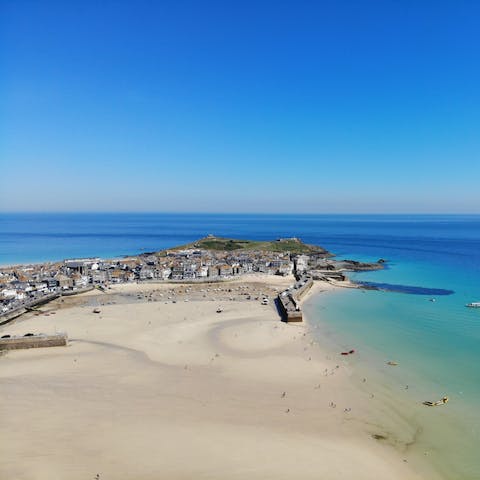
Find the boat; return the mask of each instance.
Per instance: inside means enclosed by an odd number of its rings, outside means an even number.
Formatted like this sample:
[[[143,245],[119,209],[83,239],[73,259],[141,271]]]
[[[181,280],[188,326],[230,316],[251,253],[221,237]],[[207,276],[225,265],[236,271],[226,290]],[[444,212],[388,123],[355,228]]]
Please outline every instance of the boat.
[[[466,304],[466,307],[473,308],[480,308],[480,302],[473,302]]]
[[[443,405],[447,403],[449,399],[445,396],[440,400],[434,402],[430,401],[425,401],[424,400],[423,405],[428,406],[438,406]]]

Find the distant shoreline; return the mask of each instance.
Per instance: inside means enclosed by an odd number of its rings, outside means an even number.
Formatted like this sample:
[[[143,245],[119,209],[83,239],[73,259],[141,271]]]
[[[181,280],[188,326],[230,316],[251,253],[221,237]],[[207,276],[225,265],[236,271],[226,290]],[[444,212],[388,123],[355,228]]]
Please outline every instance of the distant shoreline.
[[[140,254],[142,246],[149,250],[165,248],[188,241],[212,231],[235,237],[240,233],[250,238],[268,237],[282,232],[288,235],[295,232],[301,237],[314,236],[314,242],[329,245],[333,251],[340,251],[334,238],[330,238],[327,244],[321,239],[333,231],[347,234],[359,232],[370,222],[381,228],[391,229],[404,223],[418,225],[442,225],[443,221],[454,224],[460,224],[464,221],[478,222],[480,213],[393,213],[291,213],[287,214],[277,213],[237,213],[231,214],[223,213],[159,212],[72,212],[2,212],[0,216],[0,243],[2,247],[0,262],[2,268],[20,265],[59,261],[63,258],[86,257],[98,254],[102,258],[121,258],[125,255]],[[355,255],[355,247],[350,248],[347,243],[348,253]],[[129,224],[132,220],[136,228],[124,230]],[[118,232],[129,241],[119,240]],[[30,258],[25,258],[24,252],[29,252]],[[56,245],[64,252],[59,255]],[[343,225],[347,225],[349,230],[344,230]],[[91,242],[85,243],[90,236]],[[190,235],[185,235],[186,229]]]

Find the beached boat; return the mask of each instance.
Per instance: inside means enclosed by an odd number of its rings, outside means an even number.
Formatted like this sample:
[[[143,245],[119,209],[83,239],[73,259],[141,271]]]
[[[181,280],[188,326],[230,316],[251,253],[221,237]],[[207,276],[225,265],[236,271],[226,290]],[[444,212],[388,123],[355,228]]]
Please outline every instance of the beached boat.
[[[480,302],[473,302],[466,304],[466,307],[473,308],[480,308]]]
[[[442,400],[434,401],[425,401],[424,400],[423,405],[428,406],[438,406],[446,404],[448,401],[449,400],[447,396],[446,396],[441,399]]]

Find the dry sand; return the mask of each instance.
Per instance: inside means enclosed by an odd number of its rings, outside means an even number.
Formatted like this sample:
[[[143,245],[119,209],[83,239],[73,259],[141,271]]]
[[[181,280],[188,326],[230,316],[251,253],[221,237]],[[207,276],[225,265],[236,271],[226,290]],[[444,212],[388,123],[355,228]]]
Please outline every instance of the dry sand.
[[[253,277],[246,281],[195,287],[164,285],[126,285],[113,287],[108,294],[93,292],[55,302],[43,308],[49,316],[28,314],[15,323],[3,327],[2,333],[16,334],[63,331],[69,334],[70,346],[9,352],[0,358],[1,424],[0,479],[86,480],[95,478],[120,480],[167,479],[380,479],[422,479],[393,447],[373,439],[357,415],[357,401],[349,381],[349,369],[319,350],[308,324],[282,324],[273,304],[263,307],[255,297],[264,293],[271,295],[292,282],[289,278]],[[333,287],[322,285],[314,288],[325,290]],[[91,311],[99,305],[100,315]],[[250,301],[245,293],[253,293]]]

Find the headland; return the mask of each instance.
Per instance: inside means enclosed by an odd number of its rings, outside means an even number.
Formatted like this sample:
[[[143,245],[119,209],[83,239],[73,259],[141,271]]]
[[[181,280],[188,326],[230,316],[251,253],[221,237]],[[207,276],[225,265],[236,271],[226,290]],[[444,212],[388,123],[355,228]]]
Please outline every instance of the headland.
[[[224,281],[254,273],[285,276],[291,275],[302,276],[329,281],[346,280],[344,272],[349,271],[384,268],[382,261],[368,264],[349,260],[336,261],[331,253],[319,246],[307,245],[297,238],[282,238],[272,241],[256,241],[221,238],[211,235],[190,244],[156,252],[145,253],[120,259],[82,258],[28,265],[19,265],[0,268],[0,324],[7,322],[31,309],[61,296],[83,293],[93,288],[105,289],[112,285],[136,282],[156,282],[207,283]]]

